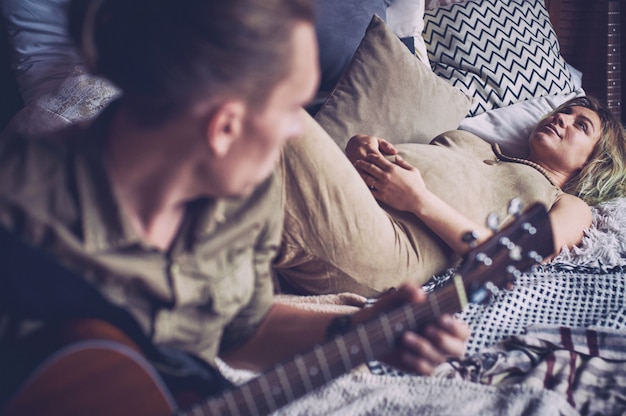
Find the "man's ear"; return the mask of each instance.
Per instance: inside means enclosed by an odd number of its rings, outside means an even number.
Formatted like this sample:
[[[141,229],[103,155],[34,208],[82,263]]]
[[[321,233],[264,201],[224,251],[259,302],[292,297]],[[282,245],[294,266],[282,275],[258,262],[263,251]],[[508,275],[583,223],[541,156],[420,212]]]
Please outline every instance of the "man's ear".
[[[207,126],[206,138],[209,146],[213,154],[219,158],[224,157],[229,151],[233,143],[240,138],[243,132],[246,112],[246,106],[242,101],[234,100],[230,100],[219,105],[210,116]]]

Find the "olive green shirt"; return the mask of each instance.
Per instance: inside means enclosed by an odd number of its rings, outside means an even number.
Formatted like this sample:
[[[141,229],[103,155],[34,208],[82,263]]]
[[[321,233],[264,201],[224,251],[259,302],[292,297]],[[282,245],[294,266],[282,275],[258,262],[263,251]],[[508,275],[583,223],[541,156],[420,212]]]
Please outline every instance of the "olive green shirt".
[[[250,197],[238,199],[199,200],[189,203],[182,225],[170,248],[162,251],[143,242],[131,228],[112,192],[102,161],[102,139],[112,108],[90,125],[75,125],[51,135],[42,141],[20,137],[5,137],[0,144],[0,224],[22,236],[26,241],[55,256],[98,288],[108,300],[127,309],[154,342],[193,352],[212,364],[220,349],[228,349],[246,340],[263,318],[272,302],[273,290],[270,267],[279,243],[282,223],[281,187],[274,175],[260,185]],[[10,318],[0,317],[6,323]]]

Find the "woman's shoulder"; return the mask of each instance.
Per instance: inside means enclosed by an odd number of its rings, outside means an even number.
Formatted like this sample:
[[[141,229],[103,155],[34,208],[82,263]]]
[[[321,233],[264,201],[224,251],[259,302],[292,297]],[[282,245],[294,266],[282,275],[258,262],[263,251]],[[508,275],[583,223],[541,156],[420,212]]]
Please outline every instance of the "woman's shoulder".
[[[466,151],[484,156],[485,154],[490,155],[493,153],[491,144],[475,134],[468,131],[460,130],[452,130],[443,133],[433,139],[430,143],[432,145],[441,146],[462,151]]]
[[[489,143],[477,135],[471,132],[463,130],[451,130],[442,133],[431,140],[430,144],[444,144],[452,142],[453,143],[473,143],[484,144],[489,146]]]

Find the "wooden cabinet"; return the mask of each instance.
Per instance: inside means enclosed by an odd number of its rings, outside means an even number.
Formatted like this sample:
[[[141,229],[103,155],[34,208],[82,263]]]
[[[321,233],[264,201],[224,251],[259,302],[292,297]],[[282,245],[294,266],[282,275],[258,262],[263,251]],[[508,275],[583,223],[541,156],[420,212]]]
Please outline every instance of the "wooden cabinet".
[[[623,40],[624,34],[624,19],[625,11],[620,11],[620,0],[545,0],[561,46],[561,52],[566,61],[583,72],[583,87],[587,94],[595,96],[608,104],[615,113],[620,114],[623,124],[626,119],[624,106],[622,101],[623,95],[624,76],[626,72],[620,69],[625,67],[624,60],[626,54],[621,53],[625,44]]]

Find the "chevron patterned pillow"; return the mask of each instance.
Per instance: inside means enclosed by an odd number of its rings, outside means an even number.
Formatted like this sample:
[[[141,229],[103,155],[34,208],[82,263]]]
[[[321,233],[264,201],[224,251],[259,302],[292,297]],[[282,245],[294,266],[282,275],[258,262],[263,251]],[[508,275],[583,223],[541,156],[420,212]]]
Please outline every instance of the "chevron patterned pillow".
[[[425,23],[424,36],[430,61],[434,72],[474,99],[469,115],[476,115],[494,108],[502,107],[532,98],[571,92],[575,89],[573,79],[561,55],[557,37],[550,22],[543,0],[470,0],[424,12]]]

